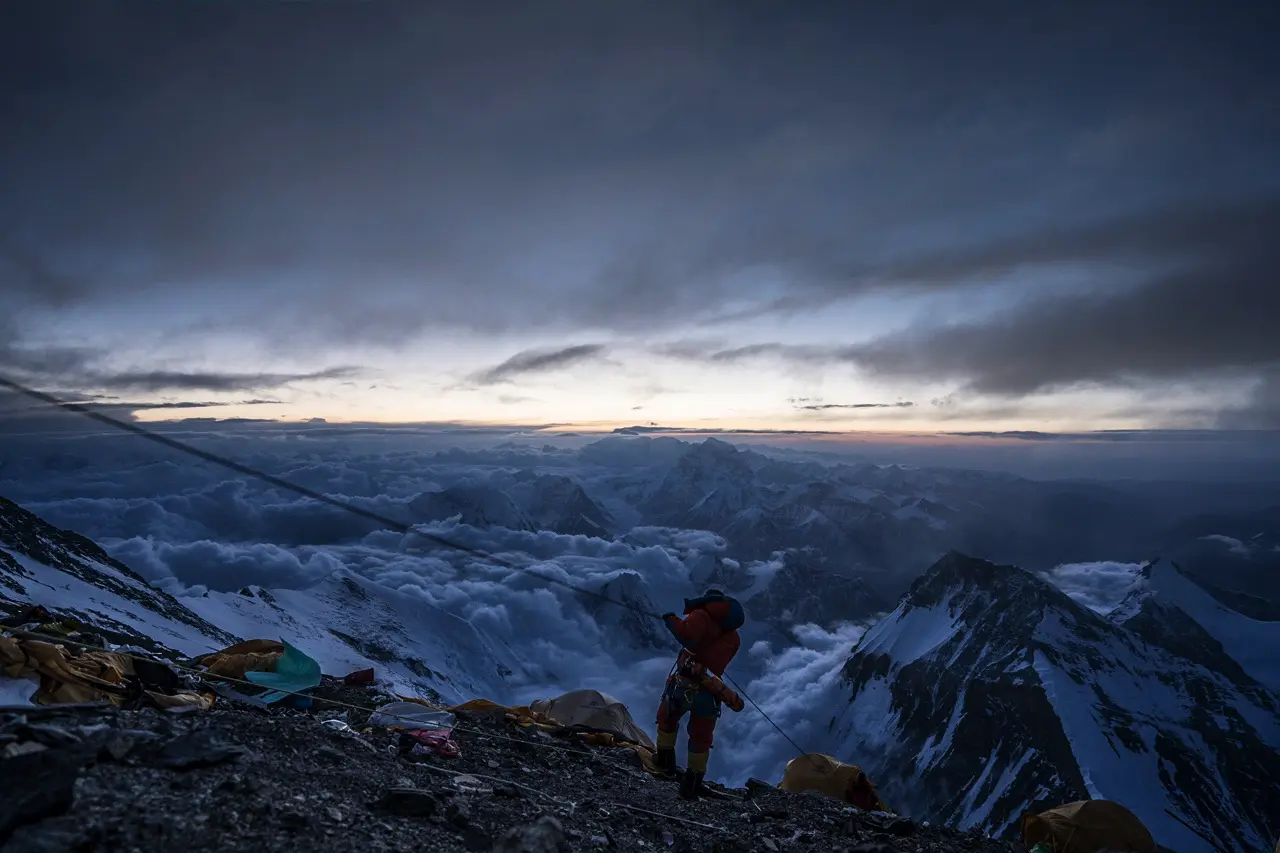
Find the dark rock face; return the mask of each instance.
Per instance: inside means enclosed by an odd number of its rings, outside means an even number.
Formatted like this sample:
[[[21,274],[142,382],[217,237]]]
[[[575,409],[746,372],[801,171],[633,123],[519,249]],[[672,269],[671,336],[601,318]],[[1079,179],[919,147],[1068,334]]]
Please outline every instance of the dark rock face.
[[[718,798],[687,802],[677,798],[677,784],[654,779],[636,768],[629,750],[592,748],[575,736],[559,739],[485,715],[469,716],[455,733],[463,752],[457,759],[398,756],[391,733],[340,734],[301,714],[216,710],[192,715],[36,709],[46,727],[66,733],[57,745],[20,758],[0,759],[4,811],[0,811],[0,848],[7,853],[60,850],[121,849],[160,853],[174,851],[295,851],[302,849],[388,853],[405,850],[554,852],[586,850],[754,851],[791,849],[838,850],[878,842],[886,851],[977,853],[1010,853],[1007,845],[982,837],[923,826],[892,816],[848,811],[839,803],[813,794],[793,795],[762,785],[731,792],[710,784]],[[207,759],[176,768],[167,758],[175,753]],[[16,732],[22,725],[12,715],[0,717],[0,731]],[[39,763],[40,786],[10,770],[34,770]]]

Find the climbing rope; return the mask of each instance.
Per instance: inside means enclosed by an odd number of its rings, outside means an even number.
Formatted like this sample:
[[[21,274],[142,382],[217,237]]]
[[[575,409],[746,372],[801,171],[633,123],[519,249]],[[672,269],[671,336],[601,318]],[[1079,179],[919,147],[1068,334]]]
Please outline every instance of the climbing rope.
[[[421,529],[419,525],[407,524],[380,513],[358,506],[286,480],[256,468],[147,429],[135,423],[121,421],[77,403],[61,400],[54,396],[28,387],[11,379],[0,376],[0,386],[58,408],[84,416],[98,422],[269,484],[377,523],[390,530],[406,535],[412,534],[445,548],[454,550],[503,568],[526,573],[546,583],[563,587],[585,596],[618,606],[643,616],[663,622],[662,615],[567,581],[535,571],[529,563],[521,564],[495,553],[454,541],[435,532]],[[809,754],[775,721],[750,696],[727,672],[726,680],[801,756]]]

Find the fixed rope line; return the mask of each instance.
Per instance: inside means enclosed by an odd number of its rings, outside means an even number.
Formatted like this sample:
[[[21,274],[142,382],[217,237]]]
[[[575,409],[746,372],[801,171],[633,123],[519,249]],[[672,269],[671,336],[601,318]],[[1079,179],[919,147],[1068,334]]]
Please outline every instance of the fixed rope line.
[[[501,567],[529,574],[547,583],[563,587],[585,596],[618,606],[644,616],[664,622],[662,615],[613,598],[605,594],[532,570],[529,565],[523,565],[488,551],[451,540],[438,534],[289,481],[256,468],[145,428],[137,424],[119,420],[80,404],[63,400],[0,375],[0,387],[129,433],[207,462],[265,482],[277,488],[294,493],[374,522],[401,534],[418,536],[442,547],[454,550]],[[810,754],[793,740],[727,673],[726,680],[801,755]]]

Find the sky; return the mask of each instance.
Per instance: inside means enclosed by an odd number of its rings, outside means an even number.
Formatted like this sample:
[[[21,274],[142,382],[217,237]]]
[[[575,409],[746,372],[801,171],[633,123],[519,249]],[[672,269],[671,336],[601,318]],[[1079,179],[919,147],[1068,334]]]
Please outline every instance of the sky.
[[[716,429],[913,432],[1280,429],[1280,291],[1274,281],[1280,258],[1280,8],[1273,4],[1162,2],[931,3],[585,2],[64,2],[17,0],[0,14],[0,375],[148,421],[198,415],[298,420],[552,424],[602,430],[635,423]]]

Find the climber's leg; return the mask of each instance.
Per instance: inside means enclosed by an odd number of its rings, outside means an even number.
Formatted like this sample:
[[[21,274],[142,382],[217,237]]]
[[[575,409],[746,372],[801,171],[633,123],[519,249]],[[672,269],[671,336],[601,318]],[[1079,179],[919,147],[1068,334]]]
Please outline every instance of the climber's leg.
[[[686,711],[680,701],[673,695],[669,685],[659,703],[657,714],[657,732],[655,762],[660,770],[665,774],[674,776],[678,771],[675,753],[680,721]]]

